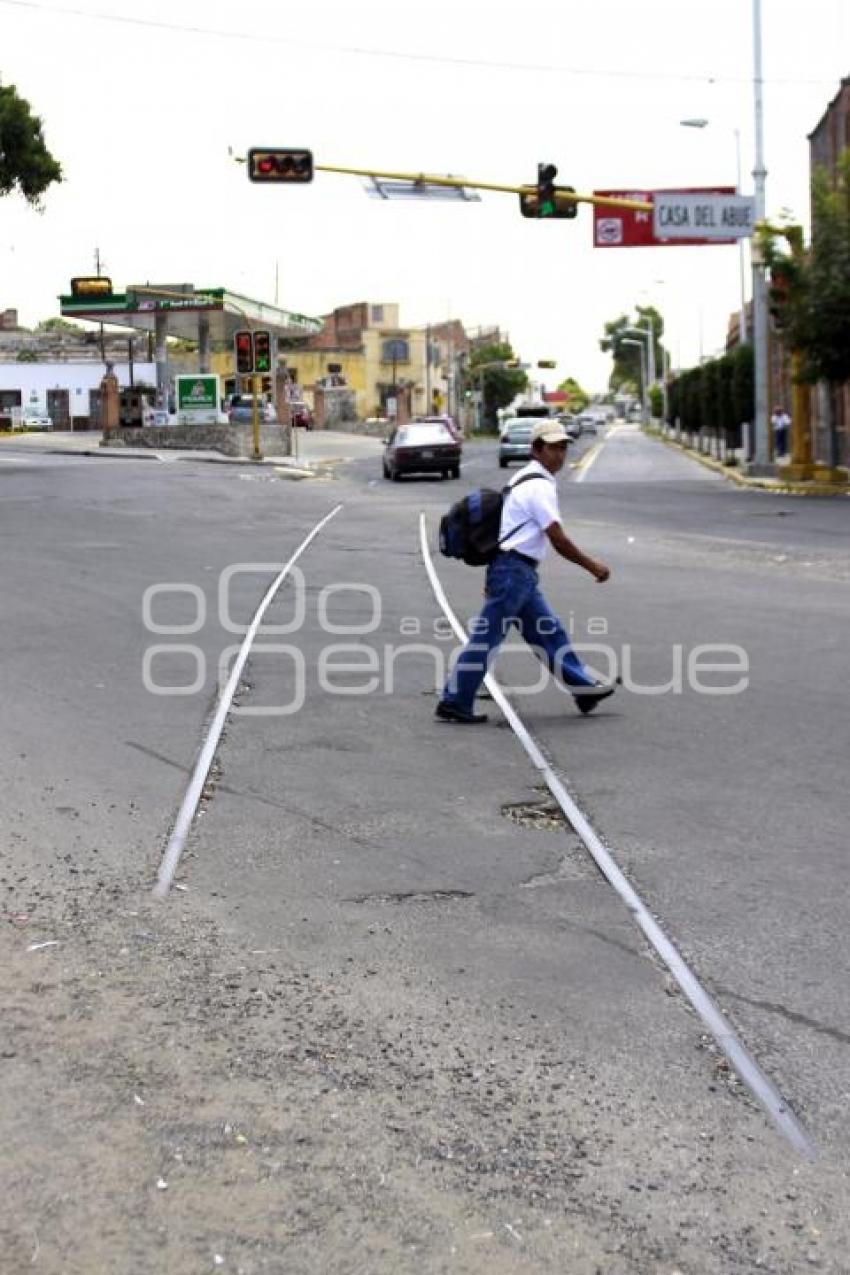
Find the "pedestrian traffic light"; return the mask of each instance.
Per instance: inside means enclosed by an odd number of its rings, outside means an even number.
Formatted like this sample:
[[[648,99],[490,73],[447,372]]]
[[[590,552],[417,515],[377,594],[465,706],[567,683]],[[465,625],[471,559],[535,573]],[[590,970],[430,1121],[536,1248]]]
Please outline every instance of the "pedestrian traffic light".
[[[234,342],[235,349],[236,369],[238,375],[251,375],[254,371],[254,344],[253,335],[250,330],[240,330],[235,333]]]
[[[313,181],[313,161],[312,152],[304,149],[284,148],[250,148],[247,155],[247,170],[250,181],[265,183],[301,183]]]
[[[258,330],[253,333],[254,353],[254,371],[258,374],[269,374],[272,368],[271,335],[268,330]]]

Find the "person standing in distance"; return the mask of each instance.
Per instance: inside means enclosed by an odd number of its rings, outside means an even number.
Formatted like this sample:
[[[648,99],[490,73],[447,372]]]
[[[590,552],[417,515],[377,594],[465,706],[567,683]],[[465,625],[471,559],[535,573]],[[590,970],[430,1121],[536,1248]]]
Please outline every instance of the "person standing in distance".
[[[517,624],[523,637],[568,686],[581,713],[588,713],[615,691],[615,684],[599,683],[580,660],[559,617],[550,608],[539,587],[537,569],[550,544],[561,557],[586,569],[600,584],[610,579],[609,567],[581,551],[566,534],[560,520],[555,477],[564,465],[569,439],[561,422],[544,420],[532,429],[532,460],[515,475],[503,502],[498,553],[486,570],[484,607],[472,625],[470,639],[459,655],[435,711],[440,720],[474,725],[488,720],[486,714],[474,712],[474,699],[494,656],[511,626]]]

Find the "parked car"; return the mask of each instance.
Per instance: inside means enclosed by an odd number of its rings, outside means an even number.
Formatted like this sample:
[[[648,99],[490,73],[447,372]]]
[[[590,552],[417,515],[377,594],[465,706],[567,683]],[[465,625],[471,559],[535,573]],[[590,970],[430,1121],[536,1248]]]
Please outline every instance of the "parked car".
[[[440,473],[441,477],[459,478],[461,467],[461,447],[443,422],[417,421],[395,427],[386,442],[383,458],[383,477],[397,482],[403,474],[420,473]]]
[[[463,434],[452,417],[445,415],[432,415],[428,416],[421,416],[414,418],[414,423],[439,423],[444,424],[457,442],[462,444],[463,438]]]
[[[49,431],[53,429],[53,421],[47,413],[36,411],[38,410],[25,409],[22,414],[18,423],[13,426],[14,430],[29,431]]]
[[[311,430],[314,426],[314,419],[313,414],[307,404],[300,401],[290,403],[290,413],[292,425],[306,428],[307,430]]]
[[[234,395],[228,411],[228,418],[231,423],[249,423],[253,421],[253,395]],[[258,414],[261,421],[274,423],[277,419],[273,405],[264,399],[258,401]]]
[[[509,462],[517,460],[525,462],[531,459],[531,438],[533,426],[537,422],[532,418],[508,418],[502,422],[502,432],[500,437],[499,454],[499,465],[503,468],[507,467]]]

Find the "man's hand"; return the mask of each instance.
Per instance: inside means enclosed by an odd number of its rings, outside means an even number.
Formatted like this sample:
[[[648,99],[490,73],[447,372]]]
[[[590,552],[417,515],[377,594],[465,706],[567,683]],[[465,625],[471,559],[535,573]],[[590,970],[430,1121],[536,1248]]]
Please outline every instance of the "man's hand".
[[[555,550],[564,558],[582,567],[595,577],[597,583],[602,583],[608,580],[610,576],[610,569],[602,562],[592,558],[579,549],[566,535],[560,523],[554,522],[546,530],[546,534]]]

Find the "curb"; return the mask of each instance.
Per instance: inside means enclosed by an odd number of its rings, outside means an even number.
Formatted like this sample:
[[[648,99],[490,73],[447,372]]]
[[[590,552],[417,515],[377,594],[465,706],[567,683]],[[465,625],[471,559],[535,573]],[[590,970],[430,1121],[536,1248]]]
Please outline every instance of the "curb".
[[[654,429],[643,432],[669,446],[676,448],[684,455],[739,486],[781,495],[827,496],[850,495],[850,484],[826,484],[811,482],[806,483],[769,479],[752,478],[737,472],[732,468],[701,454]]]

